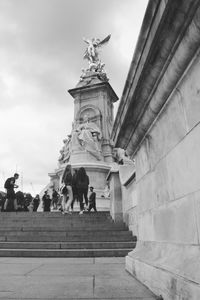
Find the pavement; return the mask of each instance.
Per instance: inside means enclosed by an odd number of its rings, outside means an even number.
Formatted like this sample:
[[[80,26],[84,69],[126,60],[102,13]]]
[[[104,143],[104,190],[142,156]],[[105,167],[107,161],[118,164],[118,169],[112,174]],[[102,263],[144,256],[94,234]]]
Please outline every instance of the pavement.
[[[43,299],[43,300],[50,299],[62,300],[67,299],[80,299],[84,300],[89,299],[99,299],[97,300],[114,299],[132,300],[139,299],[152,300],[156,298],[148,289],[128,273],[125,269],[125,258],[119,258],[115,257],[107,258],[30,258],[0,257],[0,299],[24,299],[28,300]]]

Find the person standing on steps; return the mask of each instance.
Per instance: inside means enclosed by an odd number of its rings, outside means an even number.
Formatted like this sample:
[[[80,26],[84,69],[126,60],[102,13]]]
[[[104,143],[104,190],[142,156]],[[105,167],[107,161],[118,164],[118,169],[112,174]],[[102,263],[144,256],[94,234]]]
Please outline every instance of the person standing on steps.
[[[63,214],[67,214],[65,213],[71,214],[71,212],[69,211],[71,204],[73,200],[72,185],[72,172],[71,165],[68,164],[65,169],[62,178],[62,183],[63,183],[65,187],[63,189]]]
[[[78,170],[77,175],[77,188],[78,198],[80,205],[80,213],[78,214],[83,214],[84,210],[83,197],[84,196],[86,207],[88,206],[88,196],[87,198],[88,193],[89,179],[88,175],[87,175],[84,167],[82,167]]]
[[[43,197],[42,196],[43,207],[43,211],[46,212],[50,212],[51,203],[51,199],[49,195],[48,196],[48,191],[45,191]]]
[[[6,190],[7,191],[6,200],[4,204],[4,210],[7,211],[12,211],[17,210],[17,201],[15,196],[15,192],[14,189],[19,187],[15,183],[15,181],[19,178],[19,174],[17,173],[15,173],[13,177],[8,178],[5,182],[4,187]]]
[[[92,208],[93,208],[95,212],[97,212],[96,205],[96,193],[94,192],[94,188],[92,187],[90,187],[89,203],[89,205],[88,211],[89,213]]]
[[[57,209],[58,201],[58,196],[59,196],[58,192],[54,189],[53,188],[52,195],[52,203],[53,209]]]
[[[74,203],[77,198],[78,200],[77,185],[77,175],[78,169],[77,171],[75,168],[74,173],[72,177],[72,188],[73,196],[73,200],[71,204],[71,209],[73,212]]]
[[[33,200],[33,211],[36,212],[38,208],[40,203],[40,198],[38,193],[35,198]]]

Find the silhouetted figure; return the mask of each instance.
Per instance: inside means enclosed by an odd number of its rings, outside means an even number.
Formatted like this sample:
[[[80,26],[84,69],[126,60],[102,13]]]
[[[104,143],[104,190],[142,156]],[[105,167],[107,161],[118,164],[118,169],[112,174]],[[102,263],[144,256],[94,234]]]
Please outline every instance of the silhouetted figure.
[[[38,193],[35,198],[33,200],[33,211],[36,212],[38,208],[40,203],[40,198]]]
[[[69,209],[73,200],[72,185],[72,172],[71,165],[68,164],[65,169],[62,178],[62,184],[64,184],[64,188],[62,189],[63,199],[63,204],[62,206],[63,210],[63,214],[67,213],[71,214],[71,211],[70,213]]]
[[[17,202],[17,206],[18,206],[17,210],[20,211],[24,211],[25,200],[24,193],[20,191],[17,191],[15,195]]]
[[[48,191],[45,191],[43,197],[42,196],[43,206],[43,211],[46,212],[50,212],[51,203],[51,199],[47,192]]]
[[[4,206],[6,199],[6,195],[5,195],[2,193],[0,193],[0,200],[1,212],[5,211],[4,210]]]
[[[13,177],[8,178],[5,182],[4,187],[5,188],[7,192],[6,196],[6,200],[4,206],[4,210],[7,211],[13,211],[17,210],[17,202],[15,197],[15,193],[14,189],[19,187],[15,183],[15,181],[19,178],[19,174],[17,173],[15,173]]]
[[[29,211],[29,207],[32,202],[33,198],[31,194],[29,193],[25,193],[24,195],[25,199],[24,204],[24,211],[28,211],[27,212]]]
[[[75,200],[78,200],[78,196],[77,183],[77,174],[78,170],[74,170],[74,173],[72,177],[72,188],[73,196],[73,200],[71,204],[71,209],[73,212],[73,208]]]
[[[84,167],[82,167],[78,170],[77,175],[77,186],[78,198],[80,205],[80,213],[81,215],[84,211],[84,207],[83,198],[84,196],[86,207],[88,204],[88,199],[87,195],[88,193],[89,179],[88,175],[87,175]]]
[[[53,188],[52,197],[52,203],[53,209],[57,209],[58,202],[59,196],[58,192],[54,189]]]
[[[90,187],[89,203],[89,205],[88,211],[89,213],[91,209],[94,209],[95,212],[97,212],[96,205],[96,193],[94,192],[94,188],[92,187]]]

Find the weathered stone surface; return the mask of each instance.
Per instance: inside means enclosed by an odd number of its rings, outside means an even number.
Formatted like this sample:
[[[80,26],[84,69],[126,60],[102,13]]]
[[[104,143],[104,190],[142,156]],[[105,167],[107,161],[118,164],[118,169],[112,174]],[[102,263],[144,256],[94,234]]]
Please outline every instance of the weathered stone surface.
[[[196,220],[195,215],[195,210],[194,201],[192,195],[190,195],[179,200],[171,202],[167,205],[164,205],[158,209],[152,212],[153,218],[154,234],[155,240],[160,241],[191,244],[198,244],[198,237]],[[148,236],[145,236],[144,240],[148,240]]]
[[[148,149],[148,140],[145,140],[143,144],[140,146],[140,150],[137,153],[135,157],[136,165],[137,174],[136,175],[136,180],[139,181],[150,169],[150,163]]]
[[[0,220],[0,237],[5,238],[0,243],[0,256],[3,257],[75,257],[95,257],[125,256],[131,249],[135,247],[135,240],[132,236],[131,232],[127,230],[127,228],[124,223],[115,223],[107,212],[90,212],[86,212],[82,215],[75,213],[65,216],[60,213],[21,213],[11,213],[2,213]],[[17,224],[15,228],[12,225]]]
[[[194,61],[193,65],[192,66],[188,71],[182,83],[179,88],[180,93],[185,113],[185,115],[187,123],[187,130],[190,131],[199,121],[200,101],[199,102],[200,92],[200,83],[198,79],[199,79],[200,74],[200,70],[199,66],[200,62],[199,54]]]
[[[145,211],[153,208],[156,200],[156,188],[155,171],[152,171],[148,173],[138,182],[137,183],[137,188],[136,186],[138,198],[138,212],[141,213]]]
[[[184,114],[180,96],[179,92],[175,92],[173,96],[173,101],[168,102],[166,106],[163,109],[162,113],[159,117],[157,121],[147,136],[148,144],[148,149],[147,149],[149,161],[152,169],[154,169],[155,165],[163,158],[165,157],[168,152],[176,146],[187,133]]]
[[[138,236],[138,208],[137,203],[138,203],[136,187],[135,180],[132,182],[131,182],[126,186],[122,186],[122,201],[123,217],[123,221],[125,222],[129,229],[133,234],[134,236]]]
[[[198,299],[200,295],[200,287],[198,283],[200,279],[200,271],[199,246],[192,246],[178,244],[158,243],[149,242],[139,245],[137,249],[129,254],[126,258],[126,269],[140,280],[145,282],[150,288],[153,291],[161,295],[165,299],[169,300],[174,299],[179,299],[181,294],[186,299]]]
[[[184,139],[173,149],[166,158],[167,162],[167,168],[169,181],[169,185],[170,199],[176,199],[193,192],[198,190],[200,185],[200,154],[198,145],[200,144],[200,124],[191,131],[189,135],[186,135]]]
[[[105,258],[22,258],[14,258],[0,259],[0,280],[1,284],[0,293],[0,299],[35,299],[33,300],[56,299],[60,300],[69,299],[110,299],[114,297],[117,299],[144,299],[151,300],[155,299],[154,295],[146,288],[135,279],[130,276],[124,269],[124,259],[113,258]]]
[[[119,176],[119,173],[118,166],[115,166],[110,172],[108,177],[110,184],[110,189],[111,193],[110,198],[110,213],[112,217],[115,222],[122,222],[123,220],[122,200],[122,194]]]
[[[119,112],[115,122],[112,135],[114,139],[116,147],[123,147],[136,161],[136,184],[134,183],[138,203],[137,208],[123,205],[126,209],[126,220],[132,220],[129,213],[133,216],[137,210],[138,234],[138,246],[127,256],[126,265],[128,270],[157,294],[166,299],[200,299],[200,262],[199,257],[200,233],[200,153],[199,149],[200,141],[200,103],[199,99],[200,84],[198,79],[200,74],[200,47],[200,1],[162,1],[157,3],[159,8],[156,13],[151,0],[143,23],[147,25],[150,33],[146,36],[146,28],[142,27],[136,52],[133,58],[123,94]],[[126,195],[127,190],[122,189],[122,196]],[[135,197],[134,193],[131,197]]]
[[[194,199],[195,211],[195,217],[197,225],[198,239],[198,244],[200,244],[200,190],[197,191],[197,192],[193,194]]]

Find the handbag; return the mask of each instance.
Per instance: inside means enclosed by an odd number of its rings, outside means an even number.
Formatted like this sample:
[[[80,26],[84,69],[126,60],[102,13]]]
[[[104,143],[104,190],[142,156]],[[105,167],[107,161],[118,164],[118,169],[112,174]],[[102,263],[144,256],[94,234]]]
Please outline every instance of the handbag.
[[[62,195],[67,194],[68,191],[66,186],[67,185],[63,184],[60,189],[61,194],[64,194]]]

